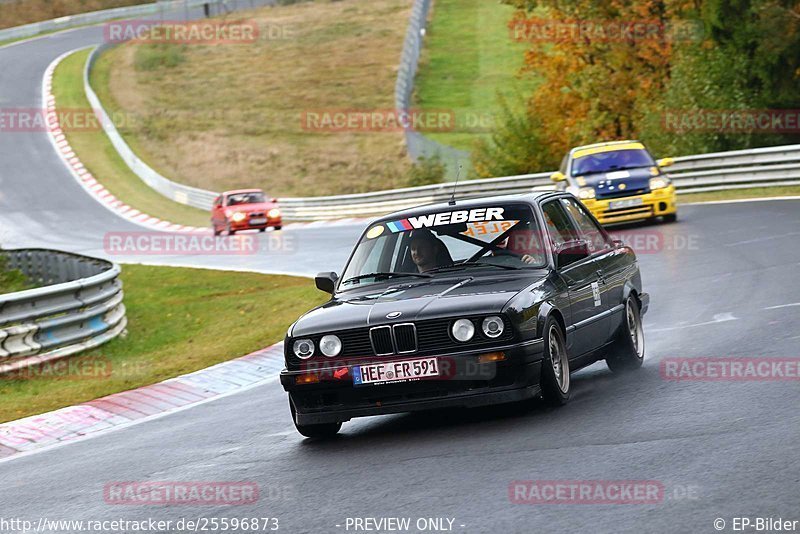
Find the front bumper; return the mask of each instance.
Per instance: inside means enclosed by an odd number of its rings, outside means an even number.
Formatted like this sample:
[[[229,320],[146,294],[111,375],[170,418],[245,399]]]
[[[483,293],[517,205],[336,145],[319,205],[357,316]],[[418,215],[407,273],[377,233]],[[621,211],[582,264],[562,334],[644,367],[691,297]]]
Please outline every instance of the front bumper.
[[[282,221],[280,217],[276,218],[267,218],[266,222],[261,224],[253,224],[248,220],[238,222],[230,221],[230,226],[232,230],[236,231],[252,229],[259,229],[280,226],[282,225]]]
[[[280,378],[284,389],[288,392],[296,413],[296,423],[303,425],[342,422],[358,417],[408,412],[432,409],[484,406],[518,401],[534,397],[540,393],[539,384],[543,346],[542,339],[492,349],[492,352],[504,352],[507,360],[490,363],[478,363],[477,358],[488,351],[439,356],[440,362],[444,359],[454,363],[454,372],[448,376],[409,382],[354,386],[349,371],[345,380],[333,379],[337,368],[326,369],[329,379],[313,384],[297,384],[295,379],[309,371],[283,371]],[[407,360],[416,358],[405,356],[371,359],[369,363]]]
[[[627,197],[621,197],[610,199],[590,199],[582,201],[600,223],[605,224],[619,223],[647,219],[660,216],[673,214],[677,212],[677,200],[674,184],[666,188],[654,190],[649,193]],[[611,203],[623,200],[632,200],[638,198],[642,200],[641,204],[636,206],[618,209],[611,209]]]

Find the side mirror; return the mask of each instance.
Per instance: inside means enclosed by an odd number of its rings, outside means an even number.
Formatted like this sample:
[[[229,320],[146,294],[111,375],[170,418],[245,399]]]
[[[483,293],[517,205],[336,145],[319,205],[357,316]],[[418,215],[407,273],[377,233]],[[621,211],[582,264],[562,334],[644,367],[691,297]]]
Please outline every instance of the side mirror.
[[[673,158],[669,157],[665,158],[664,158],[657,160],[657,163],[658,167],[668,167],[674,164],[675,162]]]
[[[275,203],[279,202],[278,201],[278,199],[276,198],[270,198],[270,202]]]
[[[575,263],[589,256],[590,254],[589,246],[587,242],[583,240],[576,240],[567,242],[559,246],[555,252],[556,268],[561,269],[566,267],[571,264]]]
[[[551,180],[556,183],[561,182],[566,180],[566,178],[564,174],[558,171],[551,174],[550,177]]]
[[[328,293],[332,295],[334,293],[335,285],[338,280],[338,275],[334,272],[323,272],[318,274],[315,278],[315,284],[318,289],[324,292]]]

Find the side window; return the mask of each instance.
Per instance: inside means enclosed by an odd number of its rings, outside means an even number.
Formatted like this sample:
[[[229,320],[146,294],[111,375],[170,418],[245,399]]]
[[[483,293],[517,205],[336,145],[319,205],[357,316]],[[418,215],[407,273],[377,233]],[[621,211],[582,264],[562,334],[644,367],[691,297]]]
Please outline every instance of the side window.
[[[591,218],[586,212],[584,207],[575,200],[570,198],[562,198],[561,202],[576,224],[580,233],[580,238],[588,241],[589,245],[590,251],[595,251],[610,247],[605,235],[601,229]]]
[[[544,220],[552,244],[556,247],[564,243],[577,239],[578,233],[577,229],[572,221],[557,199],[546,203],[541,206],[544,214]]]

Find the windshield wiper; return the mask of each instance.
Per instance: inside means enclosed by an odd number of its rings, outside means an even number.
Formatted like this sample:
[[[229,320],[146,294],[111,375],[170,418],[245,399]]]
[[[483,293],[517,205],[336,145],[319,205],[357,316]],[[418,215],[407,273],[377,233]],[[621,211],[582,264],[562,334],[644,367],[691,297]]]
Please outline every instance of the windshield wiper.
[[[424,273],[398,272],[376,272],[374,273],[367,273],[352,277],[342,282],[344,284],[359,281],[366,278],[385,279],[396,277],[404,277],[408,276],[412,277],[429,278],[432,276]]]
[[[509,270],[519,270],[522,268],[517,266],[499,264],[487,262],[465,261],[466,262],[455,263],[426,271],[426,273],[438,272],[446,270],[457,269],[471,267],[497,267]]]

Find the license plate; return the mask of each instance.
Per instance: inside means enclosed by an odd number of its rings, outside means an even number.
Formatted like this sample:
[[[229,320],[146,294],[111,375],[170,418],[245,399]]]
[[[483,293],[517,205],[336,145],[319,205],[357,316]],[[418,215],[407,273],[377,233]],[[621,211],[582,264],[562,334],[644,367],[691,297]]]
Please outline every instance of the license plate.
[[[391,362],[357,366],[353,367],[353,382],[354,386],[407,381],[439,376],[440,371],[437,358],[420,359]]]
[[[250,219],[250,224],[257,225],[261,224],[265,224],[267,221],[267,219],[265,218],[252,218],[254,219]]]
[[[617,209],[633,207],[638,206],[643,204],[643,198],[634,198],[632,199],[626,199],[615,201],[609,202],[609,208],[613,210],[613,209]]]

